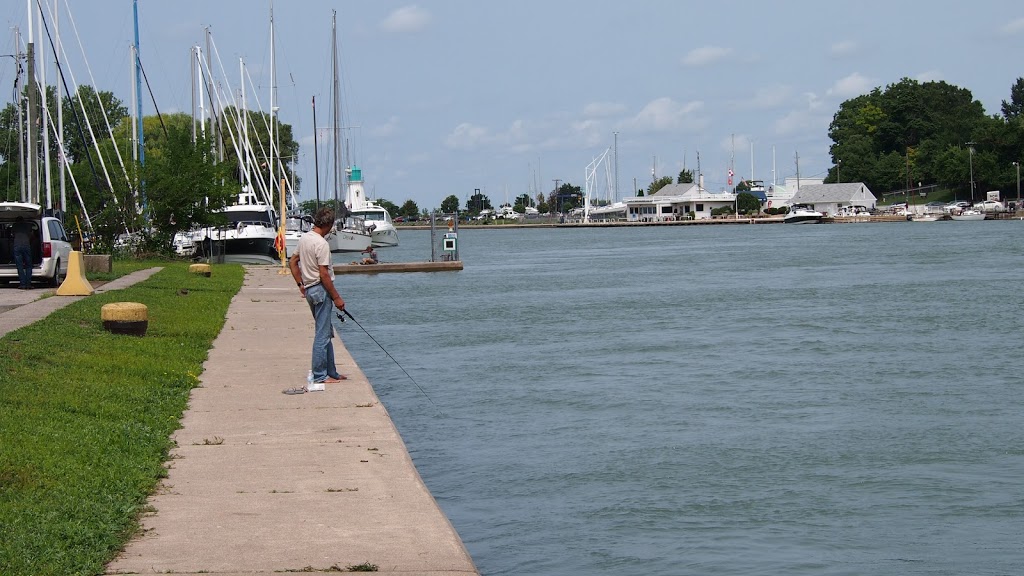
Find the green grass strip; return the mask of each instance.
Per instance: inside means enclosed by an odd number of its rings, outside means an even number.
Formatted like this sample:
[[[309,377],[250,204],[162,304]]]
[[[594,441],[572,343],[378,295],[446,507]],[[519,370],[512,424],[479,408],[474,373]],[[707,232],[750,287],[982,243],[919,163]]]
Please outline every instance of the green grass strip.
[[[170,436],[176,429],[211,345],[223,326],[230,301],[242,285],[244,270],[238,265],[214,265],[211,278],[189,273],[185,263],[159,262],[165,268],[147,280],[126,289],[94,294],[0,339],[0,575],[99,575],[135,532],[147,498],[166,473],[164,464],[173,445]],[[124,301],[144,303],[148,309],[148,333],[142,338],[108,333],[102,327],[101,306]]]

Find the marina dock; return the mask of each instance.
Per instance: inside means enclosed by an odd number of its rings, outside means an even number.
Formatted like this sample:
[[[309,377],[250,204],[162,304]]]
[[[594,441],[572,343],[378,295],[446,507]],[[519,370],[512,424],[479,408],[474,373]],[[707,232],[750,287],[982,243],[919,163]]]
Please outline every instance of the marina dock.
[[[437,261],[433,262],[418,262],[363,264],[354,263],[334,266],[334,274],[367,274],[386,273],[421,272],[458,271],[463,269],[463,261]]]

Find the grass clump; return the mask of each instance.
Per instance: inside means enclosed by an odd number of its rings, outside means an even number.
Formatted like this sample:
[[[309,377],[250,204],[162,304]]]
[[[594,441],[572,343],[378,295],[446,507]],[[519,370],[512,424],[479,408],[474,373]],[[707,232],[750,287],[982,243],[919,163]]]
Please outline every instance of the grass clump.
[[[164,476],[171,440],[213,341],[222,328],[229,302],[241,287],[244,271],[238,265],[221,265],[210,278],[189,274],[185,262],[149,262],[164,268],[149,279],[126,289],[91,295],[0,339],[0,482],[0,575],[46,575],[99,574],[138,528],[138,518],[158,480]],[[122,301],[140,302],[147,306],[149,326],[145,337],[114,335],[103,330],[100,310],[104,304]],[[122,275],[148,266],[127,265],[116,270]]]

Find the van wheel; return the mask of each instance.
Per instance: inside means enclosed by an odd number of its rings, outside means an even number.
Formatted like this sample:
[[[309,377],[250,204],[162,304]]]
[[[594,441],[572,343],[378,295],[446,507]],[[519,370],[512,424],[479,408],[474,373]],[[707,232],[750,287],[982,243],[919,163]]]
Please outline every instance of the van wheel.
[[[61,272],[61,263],[58,259],[55,263],[55,271],[53,276],[50,280],[50,285],[53,287],[59,287],[63,282],[64,276]]]

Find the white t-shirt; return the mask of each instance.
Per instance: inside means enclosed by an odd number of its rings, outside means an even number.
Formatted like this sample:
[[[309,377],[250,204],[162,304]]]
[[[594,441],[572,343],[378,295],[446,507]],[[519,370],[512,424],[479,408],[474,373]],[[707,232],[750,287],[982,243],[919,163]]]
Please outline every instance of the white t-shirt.
[[[328,267],[330,277],[333,281],[335,276],[331,260],[331,252],[327,242],[318,232],[310,231],[302,235],[297,245],[297,252],[299,256],[298,266],[304,286],[308,287],[318,283],[320,279],[319,266],[323,265]]]

